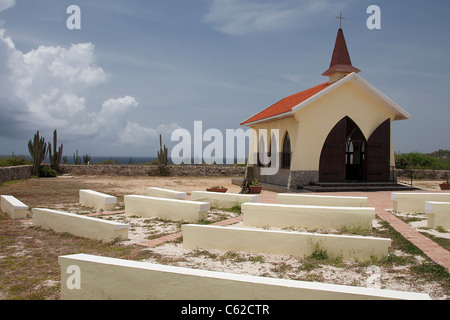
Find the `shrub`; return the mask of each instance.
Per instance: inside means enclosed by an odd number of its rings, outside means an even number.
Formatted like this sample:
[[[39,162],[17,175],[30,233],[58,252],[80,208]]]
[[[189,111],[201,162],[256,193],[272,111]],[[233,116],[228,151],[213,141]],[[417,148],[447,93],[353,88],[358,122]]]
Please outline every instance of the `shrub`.
[[[116,160],[110,159],[109,160],[105,160],[98,163],[96,164],[99,165],[117,165],[120,163]]]
[[[405,169],[409,167],[413,169],[429,169],[442,170],[446,170],[450,169],[450,164],[444,160],[440,158],[427,155],[416,152],[411,152],[413,153],[399,154],[396,155],[396,167],[401,169]]]
[[[16,166],[27,165],[32,164],[32,161],[27,161],[25,156],[23,155],[19,155],[21,156],[12,156],[1,158],[0,159],[0,167],[5,167]]]
[[[58,174],[56,170],[52,169],[49,167],[41,166],[39,169],[39,177],[56,177]]]

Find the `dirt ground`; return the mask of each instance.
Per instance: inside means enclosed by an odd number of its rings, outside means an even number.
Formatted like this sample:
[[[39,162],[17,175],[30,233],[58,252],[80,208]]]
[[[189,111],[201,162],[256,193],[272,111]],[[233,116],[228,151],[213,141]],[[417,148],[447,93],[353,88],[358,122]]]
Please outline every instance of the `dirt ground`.
[[[214,250],[185,250],[181,241],[170,242],[154,248],[142,246],[143,242],[180,231],[181,222],[125,217],[121,211],[124,207],[123,197],[130,194],[145,195],[147,187],[158,187],[187,192],[202,190],[212,186],[223,185],[232,193],[238,193],[241,187],[231,184],[231,177],[115,177],[95,176],[90,177],[62,176],[56,178],[19,181],[0,185],[0,194],[15,196],[31,208],[44,207],[86,215],[102,213],[78,204],[78,189],[91,189],[118,197],[117,213],[103,214],[100,218],[129,223],[132,227],[129,232],[130,241],[105,243],[41,229],[33,225],[31,218],[27,221],[13,221],[0,211],[0,292],[0,299],[6,300],[17,299],[60,300],[60,272],[57,260],[60,255],[82,253],[199,269],[305,281],[315,281],[337,284],[426,293],[436,300],[446,300],[449,296],[449,275],[420,252],[395,238],[388,258],[368,261],[344,261],[328,257],[310,257],[300,258],[279,255],[253,254],[242,252],[222,252]],[[214,209],[208,213],[208,223],[239,216],[239,212]],[[394,238],[395,234],[379,220],[375,220],[371,233],[365,235]],[[439,190],[438,181],[415,182],[415,186],[428,190]],[[260,196],[261,201],[269,202],[276,199],[276,192],[264,191]],[[449,232],[437,235],[447,247]],[[304,230],[298,228],[293,231],[323,232],[320,230]],[[346,234],[341,229],[330,233]]]

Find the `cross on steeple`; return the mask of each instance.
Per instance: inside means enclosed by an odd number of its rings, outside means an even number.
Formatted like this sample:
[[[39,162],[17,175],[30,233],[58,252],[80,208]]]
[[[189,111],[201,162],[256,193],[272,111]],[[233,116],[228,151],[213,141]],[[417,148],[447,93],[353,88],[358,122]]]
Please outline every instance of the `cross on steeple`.
[[[340,28],[342,28],[342,20],[343,20],[347,19],[342,17],[342,12],[340,12],[340,16],[335,18],[340,19]]]

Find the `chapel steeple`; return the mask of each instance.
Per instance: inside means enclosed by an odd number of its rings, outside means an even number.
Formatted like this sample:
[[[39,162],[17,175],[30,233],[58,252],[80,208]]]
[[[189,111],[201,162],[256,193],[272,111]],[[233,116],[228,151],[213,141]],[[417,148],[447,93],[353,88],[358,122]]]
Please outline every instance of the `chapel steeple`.
[[[337,36],[332,58],[329,69],[325,71],[322,75],[329,77],[329,83],[335,82],[341,79],[347,75],[353,72],[359,73],[362,70],[353,67],[348,50],[342,28],[340,26]]]

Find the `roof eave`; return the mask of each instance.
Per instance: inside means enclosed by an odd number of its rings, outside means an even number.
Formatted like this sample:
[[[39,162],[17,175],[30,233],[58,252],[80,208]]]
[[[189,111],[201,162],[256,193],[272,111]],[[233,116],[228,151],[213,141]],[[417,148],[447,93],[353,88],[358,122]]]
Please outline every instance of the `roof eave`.
[[[354,72],[337,81],[324,90],[311,97],[293,108],[292,111],[294,113],[301,109],[340,86],[350,81],[367,94],[376,100],[386,108],[390,111],[395,114],[394,121],[401,120],[406,120],[410,118],[410,114],[381,92],[355,72]]]
[[[376,100],[386,108],[395,114],[394,121],[401,120],[406,120],[410,119],[411,115],[405,110],[389,98],[359,75],[355,74],[355,78],[352,78],[352,83],[356,85],[357,87],[361,89],[367,94]]]
[[[289,111],[287,112],[269,117],[262,119],[249,122],[248,122],[250,118],[239,125],[243,126],[247,126],[254,125],[262,123],[276,119],[279,119],[286,118],[294,115],[292,111]]]
[[[359,88],[394,114],[394,121],[410,119],[410,114],[364,79],[355,72],[350,74],[332,84],[328,87],[309,98],[291,109],[291,111],[270,117],[250,122],[246,122],[251,118],[240,124],[246,126],[253,125],[273,120],[291,116],[299,110],[303,108],[340,86],[350,81]]]

